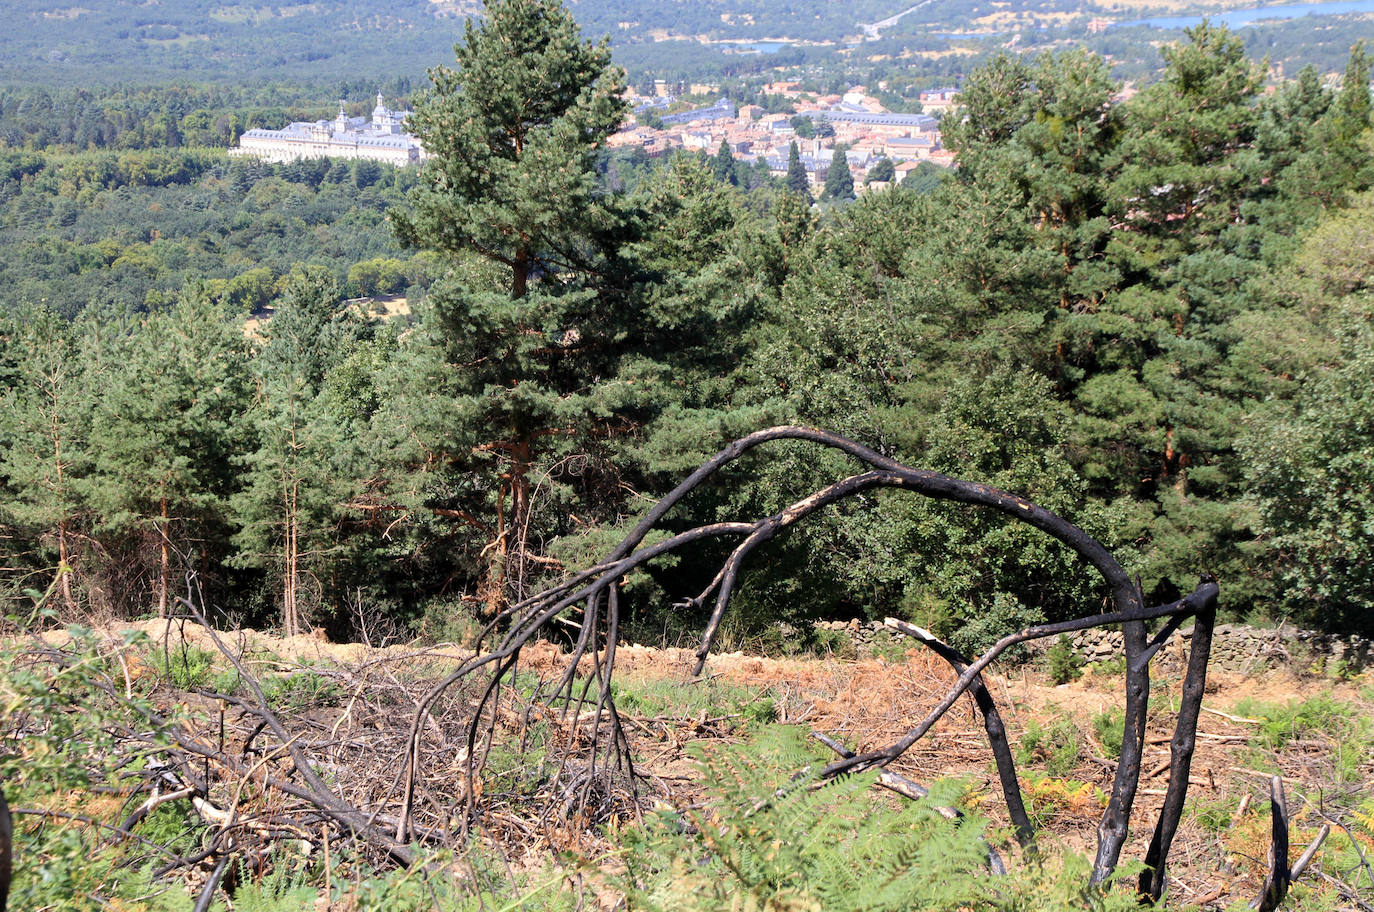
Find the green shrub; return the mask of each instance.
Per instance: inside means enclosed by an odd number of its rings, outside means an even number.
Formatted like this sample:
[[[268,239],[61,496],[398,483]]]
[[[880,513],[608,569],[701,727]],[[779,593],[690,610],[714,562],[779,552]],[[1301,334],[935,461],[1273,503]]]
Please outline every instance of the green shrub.
[[[821,655],[832,655],[838,658],[852,660],[858,658],[858,649],[854,638],[848,630],[838,629],[815,628],[812,638],[815,651]]]
[[[1251,740],[1252,745],[1271,750],[1283,750],[1291,741],[1320,739],[1332,745],[1325,755],[1340,781],[1359,781],[1362,766],[1369,754],[1374,722],[1356,706],[1337,700],[1327,693],[1301,701],[1293,701],[1283,704],[1244,700],[1236,705],[1237,713],[1260,720],[1260,726]]]
[[[423,642],[432,644],[451,643],[461,646],[472,646],[483,626],[471,606],[465,603],[447,600],[437,600],[428,603],[415,626],[415,634]]]
[[[1096,678],[1119,678],[1124,675],[1127,665],[1124,654],[1111,658],[1091,663],[1086,666],[1084,671]]]
[[[1057,685],[1065,684],[1079,679],[1082,675],[1083,661],[1066,635],[1061,634],[1048,651],[1047,656],[1050,680]]]
[[[1319,695],[1303,701],[1293,701],[1283,704],[1244,700],[1237,704],[1236,710],[1239,714],[1260,720],[1261,725],[1255,738],[1265,746],[1277,750],[1282,748],[1290,741],[1325,735],[1337,740],[1352,734],[1358,717],[1353,707],[1344,704],[1327,695]]]
[[[748,724],[764,724],[776,721],[779,713],[774,693],[766,688],[736,684],[713,678],[687,683],[667,679],[627,680],[617,678],[612,685],[617,706],[623,712],[644,717],[697,718],[704,713],[711,717],[738,716]]]
[[[951,621],[948,629],[935,631],[966,656],[972,657],[980,655],[1006,635],[1045,621],[1045,615],[1039,609],[1026,606],[1013,596],[999,592],[994,596],[993,603],[983,611],[973,616]],[[1001,661],[1024,662],[1030,655],[1024,644],[1017,644],[1002,654]]]
[[[298,712],[315,706],[334,705],[343,699],[345,692],[341,684],[333,678],[319,672],[305,663],[305,667],[286,675],[273,675],[262,678],[260,685],[269,706],[280,712]]]
[[[160,804],[137,825],[136,832],[145,839],[186,856],[199,846],[200,836],[204,829],[188,798]]]
[[[1092,724],[1097,740],[1102,747],[1106,757],[1110,759],[1118,759],[1121,753],[1124,731],[1124,710],[1117,708],[1111,708],[1103,711],[1094,716]]]
[[[192,690],[205,686],[214,675],[214,666],[216,653],[183,643],[179,647],[166,649],[154,648],[149,655],[149,665],[174,686],[183,690]]]
[[[1060,718],[1048,727],[1042,726],[1038,720],[1032,718],[1020,740],[1016,753],[1018,764],[1025,766],[1042,765],[1046,773],[1053,777],[1064,777],[1076,768],[1080,756],[1080,738],[1076,728],[1068,718]]]
[[[1215,834],[1220,834],[1229,830],[1235,817],[1239,799],[1222,797],[1213,799],[1194,798],[1188,801],[1187,815],[1206,831]]]

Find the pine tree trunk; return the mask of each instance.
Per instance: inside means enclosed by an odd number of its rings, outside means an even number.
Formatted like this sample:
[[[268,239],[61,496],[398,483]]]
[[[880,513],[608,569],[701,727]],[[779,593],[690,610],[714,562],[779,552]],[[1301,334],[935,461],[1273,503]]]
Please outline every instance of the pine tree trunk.
[[[523,599],[526,567],[525,554],[525,545],[529,522],[530,496],[529,474],[532,460],[532,447],[530,439],[526,437],[519,440],[513,449],[513,459],[511,471],[511,483],[512,501],[510,534],[511,544],[506,563],[507,585],[513,580],[515,588],[515,601]]]
[[[297,460],[299,452],[294,411],[294,396],[292,400],[293,412],[290,433],[290,448],[284,471],[284,505],[285,510],[284,538],[283,599],[282,607],[284,634],[288,637],[298,634],[299,617],[297,607],[298,581],[297,575],[298,557],[299,509],[299,494],[300,478]]]
[[[71,581],[71,573],[69,567],[69,552],[67,536],[67,521],[64,517],[59,523],[58,535],[60,586],[60,591],[66,608],[70,611],[75,609],[76,604]]]
[[[297,602],[298,588],[298,524],[294,516],[294,507],[293,514],[287,526],[283,601],[283,619],[286,637],[294,636],[299,633],[299,618]]]
[[[169,542],[169,510],[167,498],[163,497],[160,503],[160,511],[161,523],[159,527],[160,537],[160,562],[158,616],[165,619],[168,615],[168,607],[170,583],[170,566],[171,558]]]
[[[522,298],[526,295],[529,275],[531,268],[529,249],[522,246],[517,250],[513,267],[512,298],[517,299]]]
[[[480,591],[487,615],[494,616],[508,604],[507,591],[513,580],[517,591],[517,602],[523,588],[525,567],[524,544],[529,512],[530,491],[529,474],[532,461],[533,447],[529,437],[521,437],[509,445],[510,467],[503,477],[498,491],[496,537],[488,546],[489,558]]]
[[[68,525],[67,519],[65,515],[58,522],[58,535],[60,591],[64,604],[68,611],[73,611],[76,606],[70,577],[68,539],[67,533]],[[54,466],[57,492],[65,496],[64,470],[61,434],[57,418],[56,404],[54,404],[51,425],[54,449]],[[66,508],[64,503],[62,508],[64,513]]]

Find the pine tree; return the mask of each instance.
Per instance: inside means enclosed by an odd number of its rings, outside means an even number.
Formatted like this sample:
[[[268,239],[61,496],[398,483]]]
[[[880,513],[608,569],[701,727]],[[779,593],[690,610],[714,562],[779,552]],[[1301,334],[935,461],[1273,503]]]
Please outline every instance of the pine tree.
[[[810,184],[807,173],[801,162],[798,145],[794,140],[790,145],[786,184],[789,192],[806,201],[809,206],[813,201],[810,190]]]
[[[234,537],[236,566],[269,568],[279,579],[282,628],[287,637],[303,632],[309,608],[303,594],[309,580],[320,580],[318,570],[328,552],[337,547],[337,526],[343,507],[356,487],[346,470],[355,440],[321,394],[327,373],[347,355],[364,327],[340,310],[337,286],[325,270],[315,267],[295,275],[286,289],[266,330],[267,341],[253,362],[258,391],[256,401],[246,417],[257,445],[243,460],[242,487],[231,500],[239,530]]]
[[[18,529],[24,542],[50,540],[55,547],[60,578],[59,593],[65,608],[75,609],[76,596],[73,584],[75,541],[83,536],[90,513],[81,491],[81,483],[90,466],[89,433],[94,399],[90,390],[99,387],[97,363],[86,358],[79,330],[49,311],[35,309],[15,314],[0,331],[19,357],[5,393],[0,394],[0,475],[5,493],[0,500],[0,520]]]
[[[712,164],[713,172],[717,180],[733,185],[738,185],[738,180],[735,173],[735,162],[728,141],[723,138]]]
[[[834,150],[823,191],[823,198],[831,200],[852,200],[854,196],[854,182],[843,145],[837,145]]]
[[[591,271],[617,217],[598,192],[593,156],[626,115],[623,71],[612,66],[608,42],[583,42],[573,17],[558,0],[488,0],[482,26],[467,24],[464,42],[455,47],[458,68],[438,67],[431,72],[432,87],[420,97],[408,125],[432,156],[422,186],[411,194],[412,212],[392,215],[400,237],[412,245],[450,251],[472,251],[509,269],[511,299],[522,298],[536,275]]]
[[[649,392],[647,384],[629,385],[616,377],[636,346],[644,342],[643,319],[632,304],[629,267],[621,252],[635,238],[639,224],[618,195],[601,191],[595,166],[597,152],[625,115],[623,71],[611,66],[609,44],[584,42],[572,16],[558,0],[489,0],[482,26],[468,25],[464,42],[455,48],[458,67],[433,70],[432,87],[417,103],[411,126],[433,157],[410,200],[411,211],[393,215],[399,236],[408,243],[450,253],[455,270],[431,290],[430,340],[441,348],[422,389],[403,377],[413,394],[431,399],[442,390],[446,419],[436,428],[433,407],[396,416],[401,425],[433,429],[440,438],[420,437],[413,464],[430,468],[400,485],[429,510],[444,510],[482,538],[479,598],[493,611],[519,591],[540,560],[531,521],[532,468],[556,452],[594,449]],[[444,470],[484,478],[439,484],[432,469],[436,451]]]
[[[234,480],[229,457],[237,450],[242,411],[248,403],[247,362],[241,325],[225,318],[204,294],[193,294],[171,311],[152,314],[128,328],[125,337],[111,341],[109,378],[98,403],[90,434],[95,464],[87,482],[90,502],[100,511],[99,533],[130,538],[138,561],[150,570],[158,612],[165,617],[171,598],[173,564],[178,557],[188,570],[198,565],[197,552],[222,547],[224,504]],[[120,594],[121,599],[137,597],[133,592]]]

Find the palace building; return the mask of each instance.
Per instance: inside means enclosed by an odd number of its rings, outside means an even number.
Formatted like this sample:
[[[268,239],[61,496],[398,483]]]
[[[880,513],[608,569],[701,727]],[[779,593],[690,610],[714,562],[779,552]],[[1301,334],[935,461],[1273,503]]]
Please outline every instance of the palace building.
[[[411,112],[398,112],[386,108],[380,92],[370,122],[363,117],[347,117],[342,99],[338,115],[332,120],[293,123],[281,130],[251,129],[241,134],[239,147],[229,150],[229,155],[254,157],[273,162],[286,162],[307,158],[371,159],[398,165],[406,165],[422,161],[426,154],[419,140],[405,132],[405,122]]]

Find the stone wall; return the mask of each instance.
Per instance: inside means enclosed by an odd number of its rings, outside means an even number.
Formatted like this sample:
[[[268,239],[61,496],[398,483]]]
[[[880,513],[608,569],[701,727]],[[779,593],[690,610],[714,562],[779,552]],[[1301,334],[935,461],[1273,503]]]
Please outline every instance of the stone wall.
[[[1374,641],[1356,636],[1342,637],[1283,626],[1276,628],[1258,628],[1236,624],[1218,624],[1214,630],[1210,667],[1245,674],[1282,664],[1300,672],[1334,673],[1339,670],[1354,674],[1374,666]],[[822,642],[829,638],[834,652],[866,655],[916,644],[877,621],[852,621],[823,621],[815,624],[815,633]],[[1070,641],[1085,662],[1104,662],[1122,656],[1122,635],[1117,628],[1094,628],[1070,635]],[[1185,663],[1193,632],[1191,624],[1174,635],[1154,661],[1160,667],[1181,667]],[[1055,642],[1052,637],[1028,644],[1037,652],[1044,652]]]
[[[1258,628],[1236,624],[1219,624],[1214,628],[1210,667],[1238,673],[1253,673],[1267,667],[1287,666],[1296,671],[1332,673],[1342,668],[1350,673],[1358,673],[1374,664],[1374,641],[1355,636],[1342,637],[1283,626],[1276,628]],[[1095,628],[1070,635],[1070,641],[1087,662],[1098,662],[1122,655],[1122,636],[1119,629]],[[1171,638],[1157,661],[1181,664],[1185,661],[1193,631],[1190,625]],[[1051,641],[1042,641],[1042,649],[1051,645]]]

